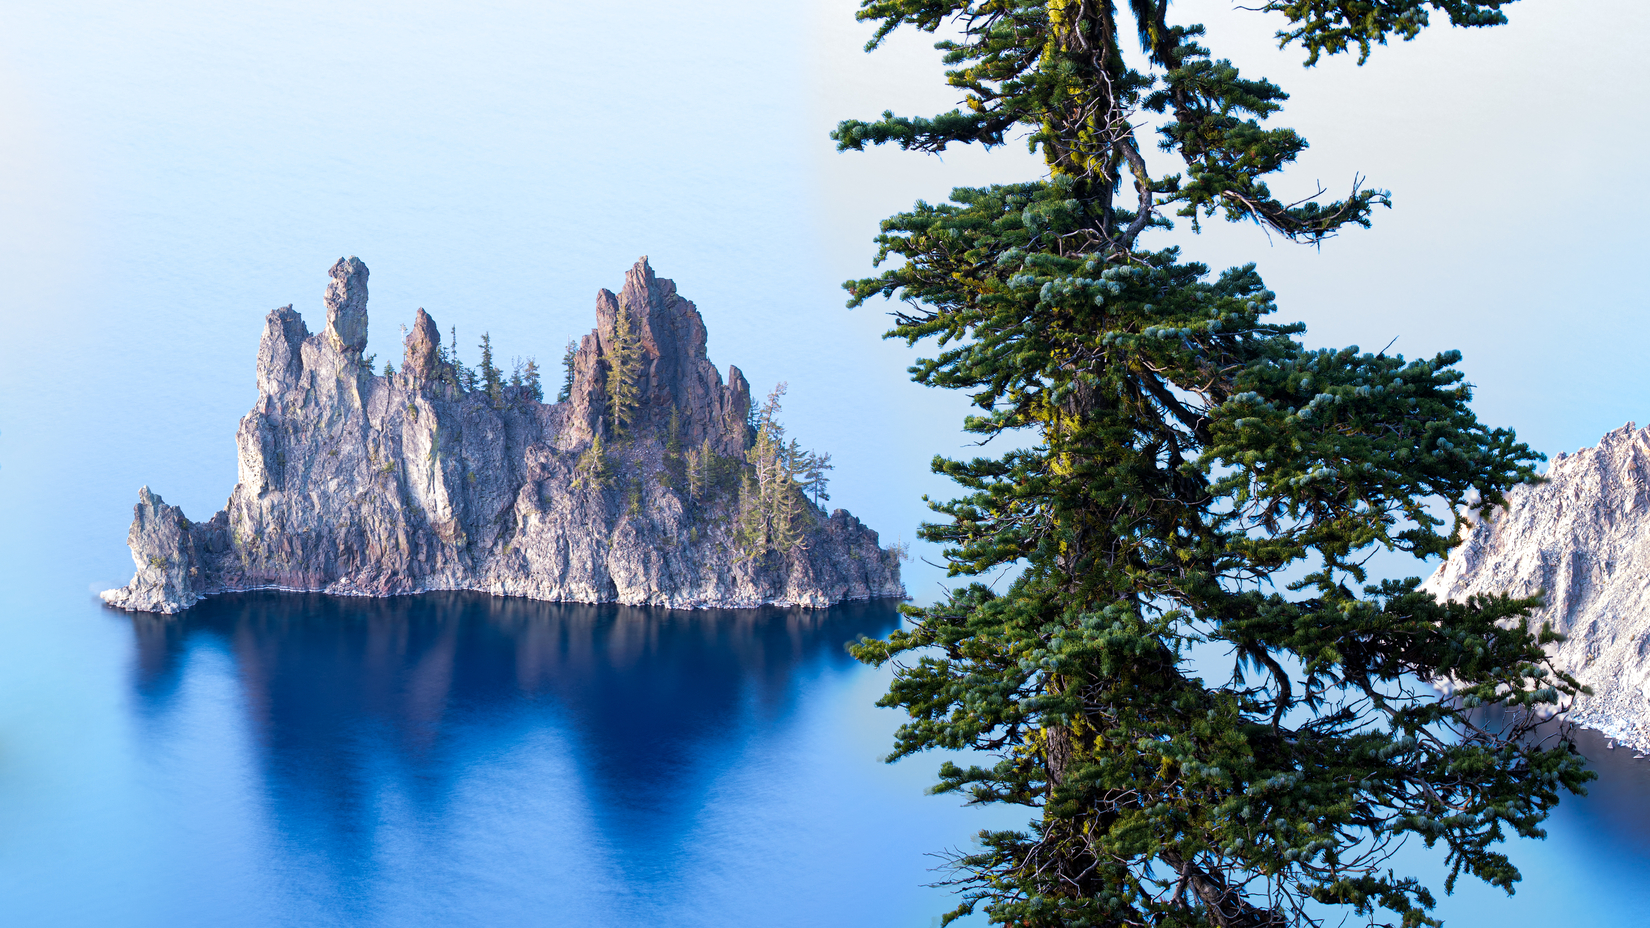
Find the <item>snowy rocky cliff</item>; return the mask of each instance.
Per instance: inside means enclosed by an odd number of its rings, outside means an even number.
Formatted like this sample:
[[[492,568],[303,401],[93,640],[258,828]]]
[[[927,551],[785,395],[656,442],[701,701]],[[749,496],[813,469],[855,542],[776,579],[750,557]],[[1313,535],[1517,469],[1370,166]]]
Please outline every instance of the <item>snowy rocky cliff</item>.
[[[1480,516],[1464,541],[1424,586],[1441,599],[1462,599],[1472,594],[1502,592],[1522,596],[1545,590],[1546,606],[1534,616],[1534,625],[1547,621],[1568,640],[1548,646],[1559,668],[1571,673],[1594,692],[1579,699],[1570,719],[1650,752],[1650,429],[1636,430],[1631,423],[1604,436],[1598,446],[1555,458],[1542,484],[1518,487],[1507,495],[1507,507]]]
[[[194,523],[147,488],[141,489],[128,539],[138,571],[128,586],[101,594],[108,603],[130,610],[174,613],[213,593],[272,588],[377,596],[432,590],[472,590],[552,601],[644,603],[677,608],[812,605],[903,596],[898,552],[880,547],[877,535],[842,509],[826,514],[783,482],[786,528],[778,547],[750,528],[756,498],[745,455],[755,437],[749,424],[750,389],[739,369],[730,366],[726,383],[706,356],[706,330],[698,310],[642,260],[627,273],[622,291],[597,295],[597,326],[577,347],[569,400],[553,404],[537,401],[528,385],[472,389],[446,357],[435,320],[419,309],[398,372],[379,376],[366,361],[368,269],[357,258],[336,263],[325,294],[326,326],[314,335],[291,306],[269,312],[257,359],[258,399],[237,430],[239,480],[224,511]],[[628,330],[627,427],[616,430],[607,383]]]

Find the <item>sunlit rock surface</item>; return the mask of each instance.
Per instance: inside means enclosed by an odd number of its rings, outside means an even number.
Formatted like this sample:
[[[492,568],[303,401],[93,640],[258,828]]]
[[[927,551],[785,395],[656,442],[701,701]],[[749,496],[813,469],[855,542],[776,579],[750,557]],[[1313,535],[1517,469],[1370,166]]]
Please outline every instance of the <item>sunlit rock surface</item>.
[[[746,553],[733,539],[738,493],[728,486],[692,500],[665,448],[674,409],[681,448],[709,446],[722,455],[741,458],[749,444],[750,386],[734,366],[725,381],[706,357],[706,329],[697,308],[641,260],[627,273],[621,293],[599,292],[596,327],[578,346],[570,401],[552,404],[534,401],[523,388],[505,386],[501,400],[457,388],[444,377],[439,326],[421,309],[410,327],[400,370],[382,377],[366,366],[368,268],[354,257],[337,262],[325,293],[326,327],[314,336],[291,306],[269,312],[256,363],[259,397],[237,432],[239,480],[224,510],[197,524],[144,487],[128,539],[138,571],[128,586],[101,594],[113,606],[172,614],[213,593],[273,588],[375,596],[434,590],[471,590],[554,601],[695,607],[812,606],[904,595],[897,552],[880,547],[877,534],[844,511],[808,510],[802,542],[789,552]],[[630,442],[615,442],[608,427],[605,385],[616,320],[625,311],[641,343],[640,404]],[[578,458],[602,434],[614,474],[605,486],[579,477]]]
[[[1546,620],[1568,640],[1548,647],[1558,665],[1592,688],[1593,696],[1581,698],[1570,717],[1579,724],[1607,734],[1641,750],[1650,751],[1650,429],[1636,430],[1632,423],[1604,435],[1598,446],[1555,458],[1543,483],[1514,489],[1504,509],[1485,514],[1424,586],[1440,598],[1461,599],[1476,593],[1546,594],[1546,606],[1534,616],[1536,626]]]

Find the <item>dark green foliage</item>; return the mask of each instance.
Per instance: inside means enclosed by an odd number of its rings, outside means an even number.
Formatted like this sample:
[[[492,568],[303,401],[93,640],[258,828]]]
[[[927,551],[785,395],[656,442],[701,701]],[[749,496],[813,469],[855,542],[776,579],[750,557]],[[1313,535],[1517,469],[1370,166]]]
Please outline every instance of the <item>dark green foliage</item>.
[[[578,347],[575,340],[569,339],[566,345],[562,362],[564,369],[564,380],[556,398],[557,403],[566,402],[570,400],[575,374],[575,363]]]
[[[1115,13],[1109,0],[864,0],[859,18],[882,22],[872,45],[904,23],[931,31],[952,16],[971,23],[965,40],[937,43],[946,53],[948,83],[964,92],[965,108],[934,119],[899,117],[886,112],[878,122],[843,121],[832,135],[843,150],[896,141],[902,148],[938,152],[959,141],[1001,145],[1011,128],[1029,129],[1029,145],[1042,151],[1053,173],[1070,181],[1062,196],[1082,206],[1086,220],[1064,247],[1126,252],[1165,206],[1193,219],[1221,212],[1226,218],[1253,220],[1296,240],[1320,241],[1348,223],[1368,226],[1373,206],[1387,203],[1387,193],[1354,185],[1349,199],[1321,204],[1316,196],[1290,203],[1275,198],[1262,178],[1294,160],[1307,144],[1290,128],[1262,128],[1260,121],[1275,113],[1288,96],[1268,81],[1244,79],[1229,61],[1213,59],[1196,41],[1203,27],[1167,25],[1164,4],[1131,0],[1154,73],[1143,73],[1124,64]],[[1164,114],[1159,147],[1181,155],[1187,172],[1152,178],[1141,154],[1134,123],[1146,113]],[[1132,198],[1125,203],[1116,199],[1125,178],[1133,183]]]
[[[638,379],[643,365],[643,356],[639,335],[635,332],[628,307],[621,302],[615,320],[612,342],[604,357],[608,365],[606,392],[613,434],[621,438],[628,437],[636,415],[640,398]]]
[[[1336,54],[1346,51],[1350,45],[1358,45],[1360,64],[1367,59],[1374,44],[1385,44],[1389,33],[1411,41],[1429,22],[1429,9],[1446,13],[1454,26],[1473,27],[1500,25],[1508,21],[1500,9],[1514,0],[1342,0],[1268,0],[1263,9],[1282,13],[1290,19],[1291,27],[1278,33],[1280,44],[1301,43],[1309,52],[1307,64],[1315,64],[1323,53]]]
[[[1578,692],[1576,681],[1551,669],[1540,645],[1556,637],[1526,622],[1537,599],[1490,598],[1439,604],[1412,579],[1370,584],[1362,564],[1376,548],[1439,556],[1459,540],[1460,520],[1447,517],[1474,488],[1492,508],[1540,459],[1509,432],[1478,423],[1454,351],[1421,360],[1302,346],[1303,325],[1271,321],[1275,300],[1251,264],[1218,274],[1138,239],[1170,224],[1163,214],[1255,221],[1292,239],[1319,243],[1347,224],[1366,225],[1386,194],[1358,187],[1342,202],[1282,202],[1263,181],[1306,147],[1292,130],[1262,127],[1285,96],[1267,81],[1247,80],[1195,43],[1201,27],[1167,25],[1163,2],[1132,0],[1144,70],[1127,65],[1114,6],[1105,0],[864,0],[860,17],[880,23],[875,43],[903,24],[931,31],[953,18],[964,35],[940,44],[966,107],[941,118],[842,122],[835,135],[843,149],[884,141],[933,152],[957,142],[998,143],[1024,129],[1049,164],[1048,180],[954,191],[950,203],[917,206],[884,222],[878,259],[900,258],[891,271],[849,284],[853,306],[879,294],[905,300],[890,336],[935,343],[936,354],[911,368],[918,383],[966,392],[979,409],[964,425],[983,440],[1010,435],[1021,451],[933,465],[965,488],[921,534],[944,545],[953,576],[1022,567],[1004,593],[971,583],[932,608],[907,608],[911,627],[853,648],[862,661],[897,664],[885,705],[907,710],[892,758],[940,747],[995,753],[992,765],[943,764],[937,789],[1038,810],[1028,831],[983,834],[981,850],[954,859],[965,912],[982,905],[995,923],[1023,926],[1307,925],[1341,905],[1372,921],[1385,909],[1404,925],[1432,924],[1427,886],[1386,869],[1391,848],[1409,835],[1446,850],[1448,889],[1461,871],[1510,890],[1519,874],[1494,846],[1509,834],[1535,836],[1563,790],[1580,791],[1589,775],[1562,725],[1552,741],[1530,738],[1540,717]],[[1274,3],[1313,57],[1413,33],[1418,2]],[[1161,147],[1183,159],[1184,175],[1150,176],[1134,133],[1156,113]],[[1188,664],[1192,646],[1230,658],[1230,676],[1205,681]],[[1460,23],[1484,26],[1498,4],[1440,3]],[[1443,701],[1420,681],[1453,678],[1460,701]],[[1135,187],[1130,204],[1114,201],[1125,179]]]
[[[480,385],[495,408],[503,408],[503,383],[501,372],[494,362],[489,333],[484,333],[480,342],[481,358],[478,370]]]
[[[575,465],[576,478],[575,484],[604,489],[610,485],[613,474],[613,466],[604,446],[601,435],[597,434],[593,437],[592,442],[580,455]]]
[[[543,402],[544,396],[539,368],[534,357],[528,357],[525,362],[522,377],[522,381],[528,395],[534,402]]]
[[[389,377],[393,376],[396,372],[392,362],[386,360],[382,373],[382,376]]]
[[[816,507],[830,499],[827,489],[829,484],[828,471],[834,469],[829,453],[819,454],[811,452],[805,452],[802,459],[801,470],[801,481],[804,490],[812,499]]]
[[[752,418],[754,437],[740,479],[739,515],[735,535],[738,543],[747,556],[789,552],[802,544],[807,528],[813,523],[815,512],[808,502],[807,493],[814,484],[823,493],[823,471],[829,468],[829,455],[820,455],[804,450],[796,439],[785,440],[785,428],[778,418],[787,384],[782,382],[776,386]]]
[[[463,363],[460,358],[457,345],[456,326],[450,328],[450,346],[446,353],[445,358],[450,368],[445,372],[447,381],[460,391],[467,392],[474,390],[477,384],[476,371]]]

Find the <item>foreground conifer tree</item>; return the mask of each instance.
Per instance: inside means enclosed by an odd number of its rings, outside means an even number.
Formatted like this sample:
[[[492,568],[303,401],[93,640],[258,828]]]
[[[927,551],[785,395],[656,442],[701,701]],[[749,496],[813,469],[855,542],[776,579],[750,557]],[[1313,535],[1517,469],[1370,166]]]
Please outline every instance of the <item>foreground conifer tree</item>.
[[[1019,926],[1284,926],[1358,916],[1429,925],[1433,897],[1422,881],[1386,869],[1391,850],[1409,836],[1444,850],[1449,889],[1462,871],[1510,890],[1520,874],[1494,846],[1509,834],[1535,836],[1563,790],[1578,791],[1589,777],[1565,730],[1550,742],[1532,738],[1538,718],[1576,694],[1575,681],[1550,669],[1525,615],[1535,601],[1501,597],[1440,604],[1410,581],[1370,584],[1361,563],[1378,547],[1425,556],[1446,554],[1463,523],[1440,520],[1475,488],[1491,507],[1540,460],[1508,431],[1479,424],[1453,351],[1424,360],[1302,347],[1300,325],[1270,321],[1275,301],[1252,265],[1219,274],[1144,243],[1173,217],[1251,220],[1288,239],[1317,244],[1349,224],[1366,226],[1387,194],[1356,185],[1344,200],[1283,202],[1265,181],[1306,147],[1294,131],[1262,125],[1286,96],[1202,48],[1200,26],[1169,24],[1160,0],[1130,0],[1140,57],[1111,0],[864,0],[859,18],[879,23],[872,49],[896,28],[959,28],[962,37],[940,43],[966,107],[940,116],[843,122],[833,135],[844,150],[885,142],[932,153],[958,143],[1000,144],[1020,132],[1047,158],[1047,179],[953,192],[951,203],[917,206],[884,222],[879,257],[904,259],[893,271],[849,284],[854,306],[880,293],[907,301],[890,335],[940,348],[912,369],[918,383],[966,391],[980,410],[965,426],[983,438],[1022,433],[1031,447],[995,457],[933,464],[967,489],[922,536],[945,544],[954,576],[1022,564],[1020,577],[1002,595],[973,583],[933,607],[909,609],[910,629],[855,646],[861,660],[898,665],[885,705],[907,709],[893,758],[935,748],[986,751],[993,766],[942,765],[937,789],[1038,810],[1028,832],[984,833],[980,851],[953,860],[964,901],[953,916],[984,906],[993,922]],[[1313,59],[1416,35],[1433,9],[1468,27],[1503,23],[1497,0],[1274,0],[1264,6],[1288,18],[1280,39],[1301,44]],[[1138,126],[1156,121],[1159,145],[1185,162],[1183,174],[1150,174]],[[1232,659],[1230,679],[1200,679],[1188,664],[1190,647]],[[1459,701],[1440,700],[1422,680],[1453,678]]]

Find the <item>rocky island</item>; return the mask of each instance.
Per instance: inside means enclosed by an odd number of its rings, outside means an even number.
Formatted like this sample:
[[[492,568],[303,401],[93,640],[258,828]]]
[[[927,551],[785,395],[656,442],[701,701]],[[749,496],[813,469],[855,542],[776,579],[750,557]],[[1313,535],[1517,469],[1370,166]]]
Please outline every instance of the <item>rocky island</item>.
[[[326,326],[314,335],[291,305],[268,313],[257,357],[257,400],[237,430],[238,480],[223,511],[196,523],[143,487],[128,538],[137,570],[129,585],[101,594],[112,606],[171,615],[214,593],[274,589],[380,596],[435,590],[470,590],[551,601],[693,607],[825,606],[844,601],[904,596],[897,549],[881,547],[877,534],[845,511],[820,509],[823,458],[801,452],[776,419],[777,397],[754,413],[749,385],[735,366],[724,381],[706,355],[706,329],[697,308],[641,259],[626,275],[621,292],[599,291],[596,328],[569,350],[567,380],[557,402],[543,402],[534,367],[506,378],[484,353],[479,373],[444,346],[436,322],[420,308],[407,336],[401,368],[375,373],[367,349],[367,267],[353,256],[334,265],[325,295]]]
[[[1597,447],[1555,457],[1542,483],[1518,487],[1508,493],[1504,509],[1468,515],[1472,525],[1464,540],[1423,586],[1439,598],[1460,600],[1474,594],[1503,592],[1521,597],[1544,591],[1546,605],[1533,616],[1533,626],[1548,622],[1567,639],[1547,646],[1556,666],[1592,689],[1592,695],[1579,697],[1568,718],[1577,723],[1650,753],[1650,429],[1638,430],[1630,423],[1605,435]]]

